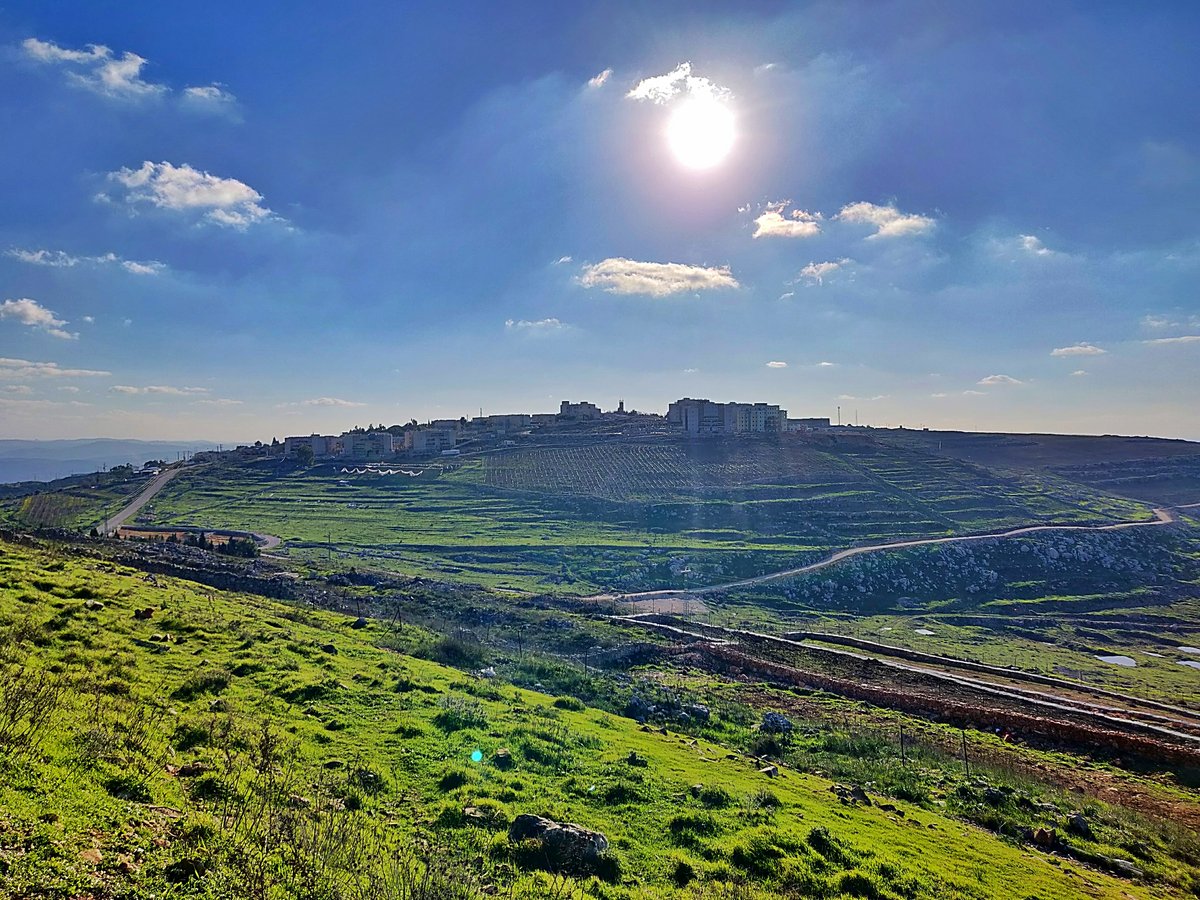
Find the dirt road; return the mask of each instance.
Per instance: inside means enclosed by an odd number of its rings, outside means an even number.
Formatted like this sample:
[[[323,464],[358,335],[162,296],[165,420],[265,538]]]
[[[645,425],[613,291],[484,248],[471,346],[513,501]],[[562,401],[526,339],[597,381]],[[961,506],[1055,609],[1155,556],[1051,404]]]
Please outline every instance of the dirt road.
[[[588,599],[599,601],[620,601],[637,603],[646,612],[656,601],[673,601],[684,596],[701,596],[739,588],[747,587],[815,572],[855,556],[915,547],[1006,538],[1047,531],[1108,531],[1167,525],[1178,521],[1172,508],[1155,508],[1154,519],[1099,525],[1041,525],[1027,526],[1002,532],[920,539],[860,546],[839,551],[816,563],[757,576],[733,582],[693,588],[663,589],[631,593],[599,595]],[[1200,505],[1193,504],[1179,509]]]

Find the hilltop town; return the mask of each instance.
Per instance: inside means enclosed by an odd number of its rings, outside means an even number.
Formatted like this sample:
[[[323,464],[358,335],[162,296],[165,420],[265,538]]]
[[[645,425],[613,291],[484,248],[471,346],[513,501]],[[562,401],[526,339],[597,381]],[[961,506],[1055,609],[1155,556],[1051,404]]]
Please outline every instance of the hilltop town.
[[[626,436],[680,435],[705,437],[827,431],[835,427],[829,418],[788,418],[787,410],[770,403],[715,402],[705,399],[684,398],[671,402],[665,415],[627,410],[622,400],[614,410],[604,411],[593,402],[562,400],[558,413],[521,413],[482,415],[473,418],[443,419],[383,427],[354,428],[339,435],[290,435],[281,442],[238,446],[234,452],[243,457],[270,456],[304,460],[337,459],[360,462],[380,462],[400,457],[455,456],[464,450],[512,446],[532,436]]]

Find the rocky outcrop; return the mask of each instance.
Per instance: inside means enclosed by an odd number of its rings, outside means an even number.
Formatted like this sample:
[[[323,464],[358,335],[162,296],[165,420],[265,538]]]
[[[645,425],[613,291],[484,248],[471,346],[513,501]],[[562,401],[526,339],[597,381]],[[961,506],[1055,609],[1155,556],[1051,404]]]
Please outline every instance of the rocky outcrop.
[[[586,874],[595,870],[608,849],[608,840],[603,834],[572,823],[560,823],[537,815],[523,814],[517,816],[509,828],[508,838],[513,843],[532,842],[540,843],[540,851],[545,854],[544,867],[551,870],[565,873]]]

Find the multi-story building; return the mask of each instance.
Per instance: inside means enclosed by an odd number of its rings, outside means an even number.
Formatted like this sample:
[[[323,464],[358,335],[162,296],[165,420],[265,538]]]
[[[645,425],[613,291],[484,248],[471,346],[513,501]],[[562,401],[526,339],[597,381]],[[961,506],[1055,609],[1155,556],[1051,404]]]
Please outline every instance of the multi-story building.
[[[353,433],[346,433],[341,436],[342,450],[340,455],[348,459],[370,461],[379,461],[389,458],[395,454],[395,436],[388,432]]]
[[[293,458],[300,447],[305,446],[310,447],[314,459],[336,455],[337,446],[341,439],[335,436],[324,436],[317,434],[306,436],[296,436],[286,437],[283,443],[283,454],[285,458]]]
[[[721,403],[703,399],[684,398],[669,405],[666,418],[669,423],[679,426],[686,433],[696,435],[742,434],[747,433],[779,433],[785,430],[787,419],[786,412],[777,405],[762,403]]]
[[[559,418],[573,420],[588,420],[599,419],[602,411],[594,404],[586,401],[575,403],[565,400],[560,405]]]
[[[433,427],[417,429],[412,435],[412,451],[418,454],[439,452],[454,448],[458,438],[457,423],[455,428]]]

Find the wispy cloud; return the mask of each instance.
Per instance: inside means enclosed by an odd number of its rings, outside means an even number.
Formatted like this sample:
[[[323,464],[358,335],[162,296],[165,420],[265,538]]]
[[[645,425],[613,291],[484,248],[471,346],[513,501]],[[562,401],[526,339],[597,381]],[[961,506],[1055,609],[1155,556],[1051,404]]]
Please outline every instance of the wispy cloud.
[[[987,376],[979,380],[977,384],[983,386],[1016,385],[1022,385],[1026,382],[1004,374],[997,374]]]
[[[28,264],[56,268],[71,268],[83,265],[117,265],[129,272],[138,275],[157,275],[166,269],[166,264],[158,261],[140,261],[123,259],[112,252],[96,256],[73,256],[61,250],[49,250],[43,249],[31,250],[14,248],[6,251],[5,255],[19,260]]]
[[[770,361],[766,363],[766,367],[774,369],[783,369],[788,367],[788,363],[784,361]]]
[[[730,91],[705,77],[693,75],[691,62],[683,62],[670,72],[664,74],[643,79],[626,94],[627,99],[664,104],[681,94],[713,99],[727,99],[730,95]]]
[[[38,362],[21,359],[9,358],[0,358],[0,379],[53,378],[104,377],[112,375],[107,371],[69,368],[63,368],[54,362]]]
[[[180,387],[165,385],[132,386],[127,385],[113,385],[109,391],[126,395],[157,395],[178,396],[201,395],[209,393],[209,389],[201,387]]]
[[[863,201],[843,206],[835,218],[847,222],[873,225],[877,229],[874,234],[870,235],[868,239],[906,236],[924,233],[935,227],[935,220],[926,216],[901,212],[893,205],[882,206]]]
[[[763,237],[802,238],[813,237],[821,232],[820,224],[821,214],[798,209],[788,210],[789,203],[784,201],[767,205],[764,212],[754,219],[755,229],[752,235],[755,239]]]
[[[1085,376],[1088,374],[1086,370],[1079,369],[1072,372],[1070,376],[1076,377],[1080,377]]]
[[[588,80],[587,86],[594,89],[602,87],[609,81],[613,74],[613,68],[607,68],[602,71]]]
[[[1161,346],[1166,345],[1188,344],[1193,343],[1200,342],[1200,335],[1182,335],[1184,336],[1169,337],[1154,339],[1143,341],[1144,344]]]
[[[662,297],[674,294],[710,290],[739,288],[739,284],[727,266],[719,267],[696,266],[678,263],[662,263],[637,261],[624,258],[609,258],[595,264],[584,266],[576,281],[586,288],[599,288],[614,294]]]
[[[808,280],[810,284],[822,284],[825,278],[853,262],[848,257],[837,260],[818,262],[810,262],[799,272],[799,277]]]
[[[569,255],[563,255],[558,258],[554,263],[554,265],[562,265],[569,264],[573,262],[573,257]]]
[[[236,179],[216,176],[184,164],[177,166],[169,162],[154,163],[146,160],[138,169],[123,168],[109,174],[108,179],[124,189],[124,199],[131,205],[148,204],[158,208],[181,212],[200,212],[205,221],[243,231],[251,225],[284,221],[262,204],[263,196],[248,185]]]
[[[78,338],[78,334],[66,331],[63,327],[67,324],[66,320],[61,319],[52,311],[42,306],[35,300],[27,298],[20,299],[7,299],[0,306],[0,319],[10,319],[28,327],[34,328],[60,339],[73,340]]]
[[[865,402],[880,401],[885,399],[889,399],[890,395],[883,395],[883,394],[871,396],[860,396],[848,394],[841,394],[836,399],[840,401],[854,401]]]
[[[146,59],[128,50],[116,56],[106,45],[88,44],[82,51],[63,48],[52,42],[29,38],[21,43],[27,56],[43,64],[59,66],[65,71],[69,82],[108,97],[127,100],[138,100],[162,95],[169,89],[164,85],[146,81],[141,77],[142,69],[148,64]]]
[[[365,403],[347,400],[334,397],[319,397],[300,401],[277,404],[277,408],[318,407],[349,408],[365,407]]]
[[[1105,355],[1107,351],[1099,347],[1093,345],[1087,342],[1081,342],[1074,345],[1053,349],[1050,355],[1054,357],[1068,357]]]
[[[1019,240],[1021,248],[1027,253],[1034,256],[1043,257],[1047,257],[1058,255],[1056,252],[1046,247],[1040,239],[1033,235],[1020,235]]]
[[[243,405],[243,401],[235,399],[223,398],[207,398],[196,401],[197,405],[217,407],[226,407]]]
[[[237,117],[237,98],[222,85],[217,83],[213,83],[205,86],[188,86],[183,91],[181,97],[184,108],[196,112],[202,113],[219,114]]]
[[[506,330],[518,333],[544,335],[568,331],[571,327],[553,316],[538,320],[522,320],[506,319],[505,324]]]

